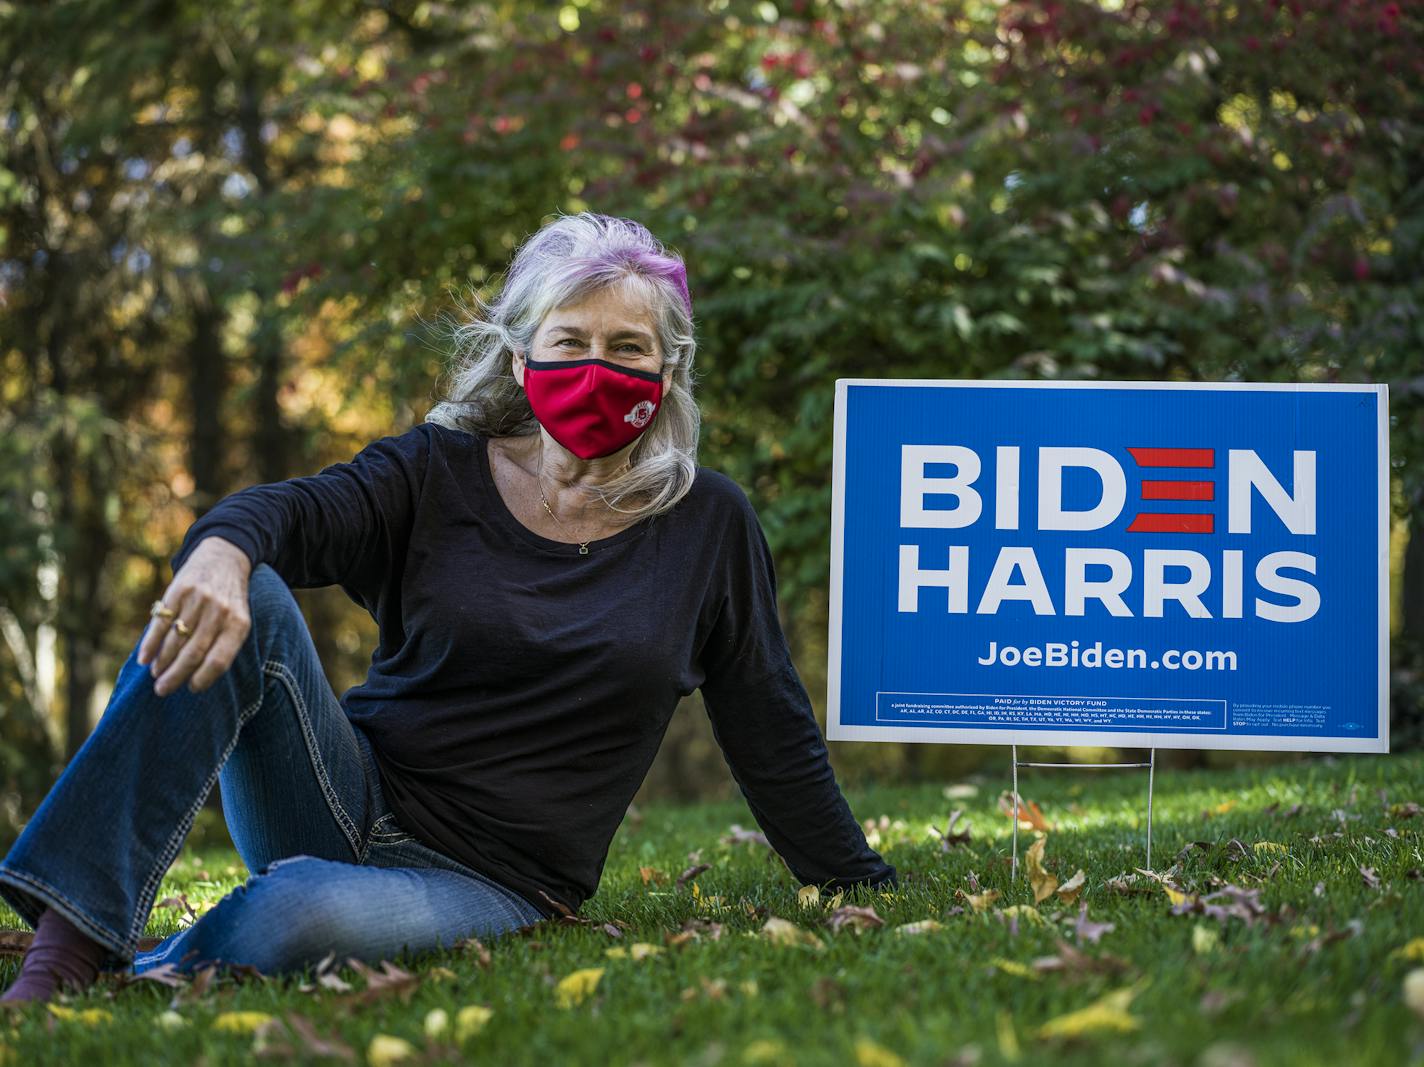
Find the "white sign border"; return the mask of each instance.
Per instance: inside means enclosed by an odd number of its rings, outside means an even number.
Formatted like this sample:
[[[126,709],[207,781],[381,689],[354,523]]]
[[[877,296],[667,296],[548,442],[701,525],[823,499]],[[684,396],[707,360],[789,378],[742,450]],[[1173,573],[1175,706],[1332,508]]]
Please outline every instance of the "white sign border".
[[[1106,747],[1367,753],[1389,752],[1389,500],[1388,385],[1376,384],[1119,381],[1085,381],[839,378],[835,381],[827,690],[827,740],[1005,745],[1088,746]],[[896,387],[1217,390],[1222,391],[1368,393],[1377,397],[1378,517],[1378,737],[1370,738],[1287,737],[1254,735],[1217,736],[1182,733],[1055,731],[945,727],[850,726],[841,722],[841,654],[843,593],[846,417],[847,392],[851,386]]]

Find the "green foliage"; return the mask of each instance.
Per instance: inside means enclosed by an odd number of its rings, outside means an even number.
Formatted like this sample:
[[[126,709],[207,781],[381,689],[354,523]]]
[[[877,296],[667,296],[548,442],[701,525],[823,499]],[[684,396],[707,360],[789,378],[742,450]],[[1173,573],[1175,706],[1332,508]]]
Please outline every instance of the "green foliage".
[[[187,473],[179,444],[218,435],[233,487],[263,476],[245,454],[274,439],[305,449],[286,458],[289,473],[310,472],[428,411],[449,343],[430,327],[469,289],[492,291],[517,244],[555,212],[589,209],[638,218],[686,256],[698,327],[704,463],[728,472],[752,494],[776,554],[783,600],[799,634],[824,629],[834,380],[843,376],[1388,382],[1399,517],[1424,530],[1424,379],[1420,375],[1424,241],[1424,24],[1416,7],[1364,0],[1184,4],[882,0],[819,0],[340,5],[297,3],[120,4],[12,5],[0,12],[0,98],[10,134],[0,155],[0,229],[6,234],[0,343],[7,404],[32,413],[41,388],[90,395],[108,419],[155,429],[171,445],[162,482]],[[106,516],[109,490],[130,502],[109,520],[120,554],[103,565],[111,588],[134,557],[159,574],[200,495],[145,493],[155,476],[121,470],[89,506]],[[189,367],[197,321],[211,312],[220,326],[229,381],[207,384]],[[1396,643],[1399,721],[1424,720],[1415,684],[1424,642],[1405,633]],[[215,428],[189,414],[206,389],[220,392]],[[116,596],[128,635],[141,628],[142,598]],[[365,658],[358,646],[332,672],[358,681]],[[15,689],[14,666],[0,654],[0,684]],[[26,539],[18,513],[0,522]]]

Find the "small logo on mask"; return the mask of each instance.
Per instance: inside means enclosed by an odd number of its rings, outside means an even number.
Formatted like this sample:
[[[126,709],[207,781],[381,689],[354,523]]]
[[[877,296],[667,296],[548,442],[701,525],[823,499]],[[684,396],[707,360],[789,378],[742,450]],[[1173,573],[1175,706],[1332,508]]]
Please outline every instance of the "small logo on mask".
[[[655,410],[655,406],[652,402],[644,400],[637,403],[624,417],[624,421],[630,423],[635,427],[641,429],[651,420]]]

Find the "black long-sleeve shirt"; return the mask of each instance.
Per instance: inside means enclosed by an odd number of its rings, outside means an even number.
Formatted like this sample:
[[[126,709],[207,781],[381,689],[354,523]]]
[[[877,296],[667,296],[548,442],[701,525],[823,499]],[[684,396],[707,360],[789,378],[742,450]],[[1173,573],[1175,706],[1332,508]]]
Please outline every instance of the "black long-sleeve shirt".
[[[422,842],[515,890],[547,916],[555,913],[540,891],[574,911],[597,887],[612,838],[652,762],[678,700],[700,687],[716,739],[757,823],[800,883],[838,886],[897,884],[896,870],[871,849],[838,786],[806,692],[795,670],[778,617],[773,559],[753,507],[735,480],[699,465],[692,489],[674,508],[590,543],[587,550],[535,534],[512,515],[494,483],[484,436],[426,423],[367,444],[352,460],[304,477],[249,487],[229,495],[191,526],[171,565],[176,573],[201,538],[217,534],[274,568],[293,589],[337,584],[379,624],[379,639],[366,680],[339,697],[348,716],[371,740],[384,792],[400,824]]]

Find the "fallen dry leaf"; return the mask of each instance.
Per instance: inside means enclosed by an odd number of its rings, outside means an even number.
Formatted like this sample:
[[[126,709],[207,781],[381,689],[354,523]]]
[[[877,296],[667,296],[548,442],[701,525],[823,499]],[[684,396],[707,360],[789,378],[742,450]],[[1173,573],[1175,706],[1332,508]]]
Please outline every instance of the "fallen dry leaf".
[[[1408,962],[1424,962],[1424,937],[1417,937],[1391,952],[1389,958],[1394,959],[1401,959]]]
[[[483,1029],[492,1017],[494,1013],[492,1008],[482,1005],[468,1005],[460,1009],[456,1014],[455,1027],[455,1038],[458,1043],[463,1043]]]
[[[926,919],[900,925],[894,928],[895,933],[910,935],[917,935],[939,931],[944,928],[943,924],[933,919]]]
[[[675,882],[675,888],[680,889],[688,882],[707,870],[711,869],[711,865],[704,863],[698,863],[689,867],[680,874]]]
[[[867,1038],[862,1037],[856,1039],[854,1047],[857,1067],[905,1067],[906,1061],[897,1054]]]
[[[1070,1039],[1103,1032],[1129,1033],[1140,1028],[1141,1021],[1130,1014],[1127,1009],[1138,990],[1134,987],[1110,992],[1085,1008],[1056,1017],[1040,1026],[1037,1032],[1040,1038],[1061,1038]]]
[[[1361,865],[1358,869],[1361,875],[1364,885],[1368,888],[1377,890],[1381,888],[1381,883],[1377,871],[1373,868]]]
[[[1037,926],[1045,925],[1047,921],[1043,914],[1031,905],[1022,904],[1007,907],[995,912],[995,915],[1003,920],[1016,922],[1020,919],[1024,919],[1031,924]]]
[[[1198,924],[1193,927],[1192,936],[1193,951],[1198,955],[1208,955],[1218,947],[1220,942],[1220,930],[1203,924]]]
[[[1104,882],[1104,888],[1111,892],[1125,895],[1142,894],[1152,894],[1156,891],[1146,878],[1137,873],[1124,872]]]
[[[1070,905],[1075,902],[1086,884],[1086,875],[1084,870],[1080,868],[1075,873],[1068,881],[1059,886],[1056,892],[1063,903]]]
[[[62,1020],[77,1022],[89,1026],[94,1026],[112,1021],[112,1013],[104,1009],[95,1008],[79,1009],[51,1002],[46,1002],[45,1007],[51,1015]]]
[[[418,1051],[414,1045],[404,1039],[391,1035],[377,1034],[371,1040],[367,1049],[366,1062],[371,1067],[384,1067],[407,1060],[416,1055]]]
[[[858,933],[863,929],[883,927],[885,921],[878,915],[873,907],[863,907],[847,905],[835,910],[825,921],[827,926],[836,932],[848,927]]]
[[[719,839],[721,843],[729,845],[744,844],[758,845],[770,848],[770,843],[763,832],[745,829],[735,823],[730,826],[729,833]]]
[[[199,919],[199,914],[188,901],[185,893],[181,893],[175,896],[167,896],[153,905],[154,909],[182,909],[185,914],[180,917],[180,926],[190,926]]]
[[[680,999],[687,1001],[700,996],[708,1000],[720,1000],[725,998],[727,983],[725,979],[709,979],[705,976],[699,976],[699,987],[687,987],[680,991]]]
[[[335,1037],[323,1036],[309,1020],[297,1013],[285,1013],[280,1022],[275,1019],[258,1027],[254,1033],[253,1055],[266,1058],[288,1058],[305,1061],[313,1057],[319,1058],[332,1057],[351,1062],[356,1061],[356,1053],[351,1047]],[[282,1022],[296,1039],[295,1044],[282,1029]]]
[[[314,973],[316,981],[312,983],[300,983],[297,988],[301,992],[313,992],[320,988],[329,989],[335,992],[342,993],[349,992],[353,987],[337,975],[333,969],[335,960],[335,951],[328,953],[316,966]]]
[[[1087,916],[1088,910],[1086,900],[1080,904],[1080,911],[1074,926],[1074,932],[1080,942],[1097,943],[1105,933],[1111,932],[1116,926],[1112,923],[1096,923],[1089,921]]]
[[[609,958],[630,958],[635,961],[641,960],[664,951],[663,946],[642,942],[638,942],[626,947],[622,946],[605,949],[605,956]]]
[[[600,967],[576,970],[567,975],[556,984],[554,991],[557,1005],[562,1008],[570,1008],[583,1002],[596,988],[605,969]]]
[[[762,936],[766,938],[774,944],[785,947],[808,947],[820,950],[825,948],[824,943],[813,933],[787,920],[774,916],[767,919],[760,932]]]
[[[957,846],[968,846],[971,838],[970,832],[967,828],[961,831],[956,830],[956,825],[965,813],[961,810],[957,809],[950,813],[945,829],[941,830],[931,823],[930,829],[940,840],[941,851],[946,852]]]
[[[1058,955],[1036,959],[1032,965],[1037,972],[1059,972],[1077,975],[1086,974],[1117,974],[1128,970],[1131,966],[1127,960],[1107,953],[1094,955],[1082,952],[1061,939],[1057,943]]]
[[[1041,976],[1034,968],[1021,962],[1002,958],[996,958],[990,962],[993,967],[1009,975],[1020,978],[1037,981]]]
[[[647,885],[651,883],[660,885],[665,884],[669,881],[671,876],[660,869],[652,867],[642,866],[639,869],[641,879],[643,884]]]
[[[385,996],[394,994],[407,1004],[420,982],[420,977],[404,970],[387,960],[380,960],[380,971],[372,969],[358,958],[348,957],[347,964],[366,980],[366,988],[362,992],[350,994],[343,999],[353,1003],[368,1003]]]
[[[1417,1015],[1424,1019],[1424,968],[1416,968],[1407,973],[1403,982],[1402,995],[1404,1003]]]
[[[1039,837],[1025,853],[1025,865],[1034,896],[1034,903],[1038,904],[1054,893],[1058,886],[1057,879],[1044,868],[1043,861],[1047,838]]]
[[[251,1034],[261,1025],[274,1020],[274,1016],[268,1013],[259,1011],[226,1011],[216,1016],[211,1025],[212,1029],[244,1034]]]
[[[974,912],[982,912],[989,908],[1000,897],[1000,892],[996,890],[986,890],[982,892],[972,894],[960,889],[955,892],[968,902]]]
[[[792,1062],[787,1046],[781,1041],[769,1039],[758,1039],[747,1044],[743,1049],[740,1063],[747,1065],[770,1064],[778,1065]]]
[[[1037,805],[1031,801],[1025,801],[1022,796],[1006,789],[1001,794],[998,802],[1000,811],[1012,819],[1016,812],[1020,824],[1027,824],[1030,828],[1044,832],[1051,832],[1052,828]]]

